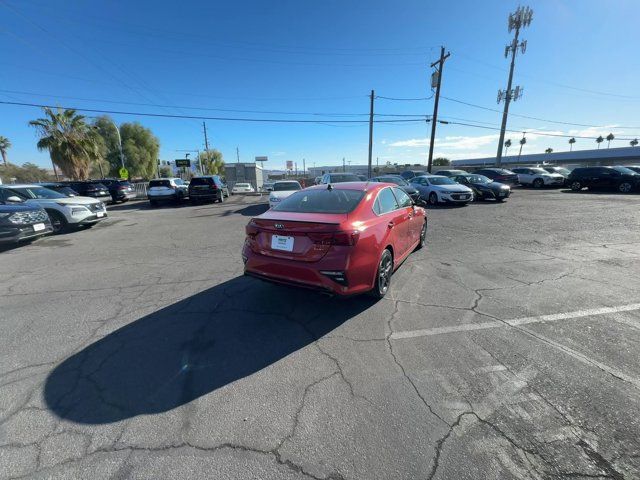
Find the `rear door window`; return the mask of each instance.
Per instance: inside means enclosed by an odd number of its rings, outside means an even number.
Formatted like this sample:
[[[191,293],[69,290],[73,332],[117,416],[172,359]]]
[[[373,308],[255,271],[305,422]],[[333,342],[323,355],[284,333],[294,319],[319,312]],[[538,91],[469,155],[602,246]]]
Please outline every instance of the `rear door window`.
[[[411,199],[408,194],[399,188],[393,188],[393,192],[395,196],[400,207],[401,208],[410,207],[413,203]]]
[[[399,207],[398,202],[391,189],[392,188],[386,188],[379,192],[377,200],[379,204],[380,210],[380,214],[388,213],[398,209]]]

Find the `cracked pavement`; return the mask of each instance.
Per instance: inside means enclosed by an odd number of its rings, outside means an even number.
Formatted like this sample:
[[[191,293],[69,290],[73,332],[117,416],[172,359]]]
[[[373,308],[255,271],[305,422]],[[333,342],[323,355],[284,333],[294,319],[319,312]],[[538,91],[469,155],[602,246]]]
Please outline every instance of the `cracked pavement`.
[[[149,209],[139,202],[111,207],[109,220],[93,227],[0,252],[0,470],[0,478],[185,479],[465,479],[640,478],[640,216],[637,195],[571,193],[517,189],[506,204],[478,203],[462,208],[431,208],[427,248],[413,254],[394,275],[391,292],[380,302],[365,297],[338,299],[243,278],[240,251],[248,218],[264,210],[263,199],[234,197],[224,204]]]

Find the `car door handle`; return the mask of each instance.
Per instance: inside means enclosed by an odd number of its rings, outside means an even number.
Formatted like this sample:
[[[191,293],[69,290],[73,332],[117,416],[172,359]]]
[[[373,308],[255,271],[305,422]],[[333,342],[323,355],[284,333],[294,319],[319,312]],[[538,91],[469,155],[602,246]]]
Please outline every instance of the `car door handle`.
[[[394,228],[395,224],[393,221],[389,221],[388,224],[388,228],[390,229]]]

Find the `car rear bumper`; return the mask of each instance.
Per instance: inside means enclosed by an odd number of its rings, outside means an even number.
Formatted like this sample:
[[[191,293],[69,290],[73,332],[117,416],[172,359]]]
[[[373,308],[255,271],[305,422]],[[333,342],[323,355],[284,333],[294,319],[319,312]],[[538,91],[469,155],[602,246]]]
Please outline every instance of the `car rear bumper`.
[[[276,258],[257,254],[245,245],[242,256],[245,264],[244,271],[245,275],[252,276],[268,282],[314,290],[334,295],[347,296],[363,293],[369,290],[371,286],[352,277],[347,269],[349,262],[348,258],[334,259],[323,259],[317,262],[302,262]],[[343,285],[322,274],[321,271],[343,271],[347,280],[347,285]]]
[[[34,231],[33,225],[8,226],[4,225],[0,227],[0,243],[15,243],[21,241],[36,238],[53,232],[52,225],[46,222],[44,230]]]
[[[137,195],[135,191],[130,191],[132,192],[116,192],[111,196],[114,198],[118,200],[123,200],[127,199],[127,200],[131,199],[135,199]]]
[[[176,200],[177,198],[177,194],[175,193],[171,193],[173,194],[161,195],[148,195],[148,200],[153,201],[165,201]]]

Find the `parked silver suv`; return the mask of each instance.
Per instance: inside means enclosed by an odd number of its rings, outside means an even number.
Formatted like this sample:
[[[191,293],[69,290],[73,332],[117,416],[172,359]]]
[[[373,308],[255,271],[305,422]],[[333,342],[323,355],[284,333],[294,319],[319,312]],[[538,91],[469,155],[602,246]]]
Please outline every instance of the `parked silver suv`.
[[[0,185],[4,191],[8,201],[14,196],[23,201],[25,205],[33,205],[44,209],[50,218],[54,233],[61,232],[71,226],[92,225],[107,217],[106,207],[104,203],[94,198],[81,196],[69,197],[50,189],[34,184]]]
[[[188,186],[179,178],[161,178],[159,179],[152,179],[149,183],[149,187],[147,191],[147,196],[151,206],[156,206],[159,202],[166,201],[173,201],[178,203],[188,196]]]

